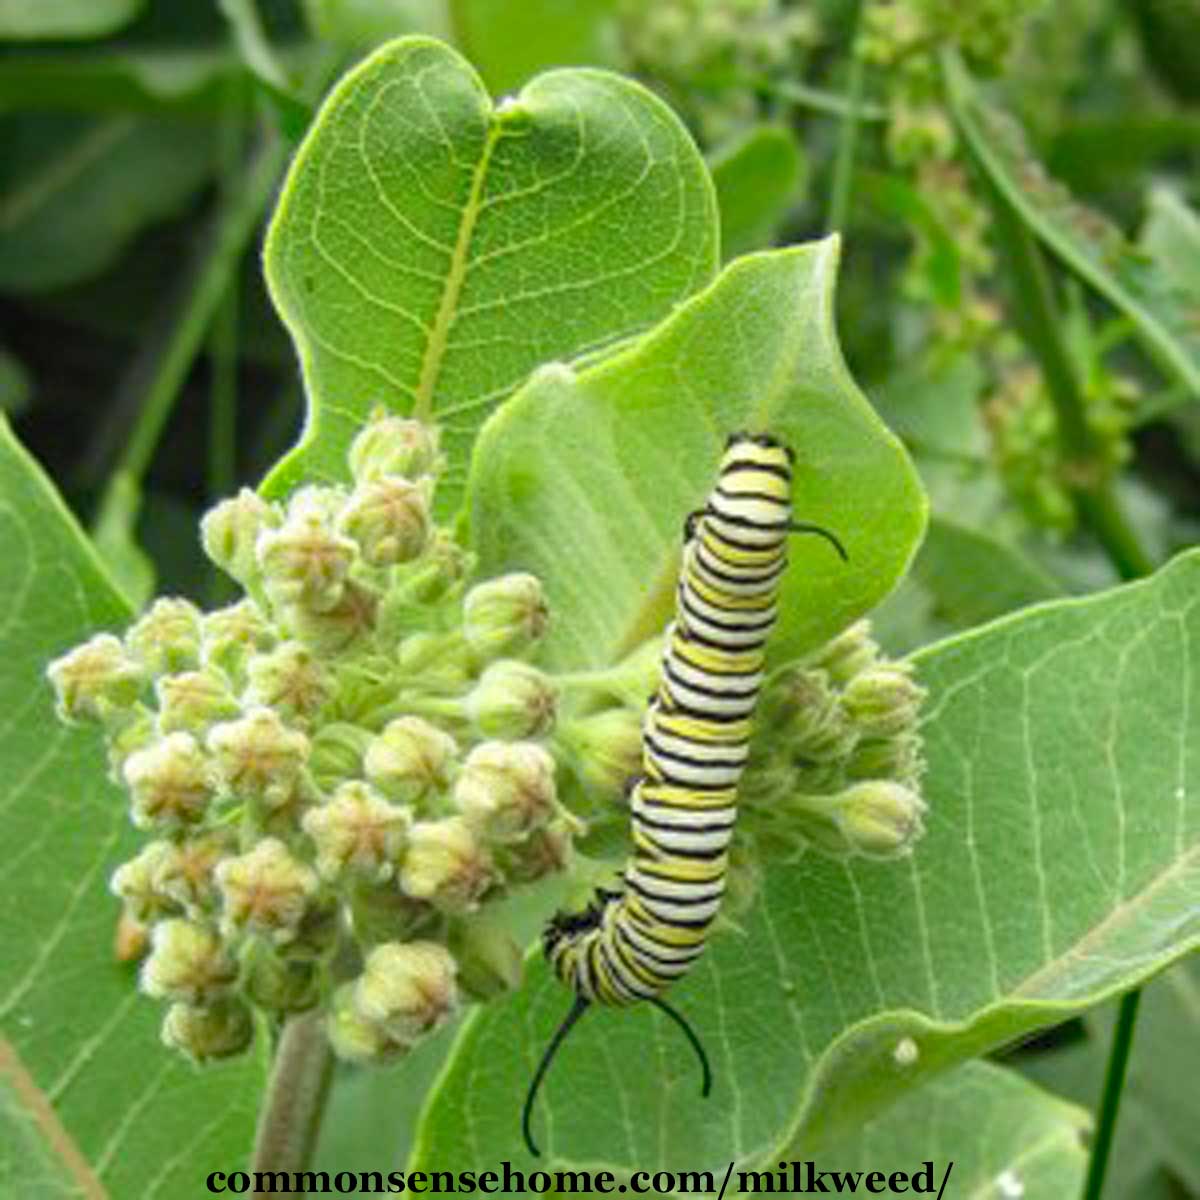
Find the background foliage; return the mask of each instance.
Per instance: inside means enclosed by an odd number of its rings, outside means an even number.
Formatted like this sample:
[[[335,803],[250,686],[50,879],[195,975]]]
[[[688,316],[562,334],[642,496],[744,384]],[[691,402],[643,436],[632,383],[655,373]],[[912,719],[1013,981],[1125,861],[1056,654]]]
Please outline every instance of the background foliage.
[[[1067,1196],[1081,1184],[1117,994],[1148,979],[1108,1195],[1200,1196],[1194,1085],[1200,1052],[1194,960],[1200,855],[1194,696],[1200,628],[1195,531],[1200,502],[1200,218],[1195,210],[1200,134],[1195,5],[1024,2],[677,0],[666,3],[463,0],[225,0],[214,4],[0,2],[0,405],[13,425],[0,446],[0,548],[11,585],[2,623],[5,903],[0,914],[0,1178],[17,1195],[198,1195],[204,1174],[245,1161],[267,1066],[261,1055],[197,1073],[164,1054],[130,967],[113,961],[107,877],[129,832],[97,748],[56,726],[40,664],[97,628],[119,629],[154,590],[222,599],[198,549],[194,523],[207,503],[245,481],[282,493],[300,479],[336,477],[350,433],[376,402],[433,415],[447,427],[452,471],[443,499],[487,569],[543,572],[558,620],[546,661],[563,668],[602,664],[662,622],[681,515],[703,492],[723,432],[744,422],[770,423],[801,452],[797,502],[849,542],[848,570],[818,544],[798,545],[777,655],[807,650],[886,596],[875,626],[891,652],[913,652],[927,688],[929,836],[900,865],[804,860],[769,877],[763,898],[678,990],[678,1002],[711,1042],[719,1086],[704,1104],[671,1029],[654,1012],[593,1013],[560,1059],[541,1114],[546,1149],[566,1165],[718,1169],[819,1155],[823,1166],[877,1168],[954,1158],[953,1195]],[[565,996],[533,961],[521,990],[428,1042],[396,1069],[339,1075],[313,1162],[322,1169],[480,1168],[519,1158],[516,1103]],[[551,902],[535,896],[526,915],[531,935]],[[371,56],[390,36],[424,35]]]

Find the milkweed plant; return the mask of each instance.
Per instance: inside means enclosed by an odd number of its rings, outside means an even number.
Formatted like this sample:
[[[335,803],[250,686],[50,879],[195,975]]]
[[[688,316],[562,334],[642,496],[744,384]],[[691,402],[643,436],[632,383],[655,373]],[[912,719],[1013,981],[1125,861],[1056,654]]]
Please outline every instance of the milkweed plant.
[[[119,28],[66,5],[0,15],[2,38],[91,38],[118,52],[102,67],[60,50],[64,100],[18,98],[37,70],[34,49],[9,54],[17,170],[66,190],[59,209],[39,208],[36,188],[0,202],[0,287],[21,298],[120,274],[148,225],[212,190],[213,226],[171,312],[123,385],[142,405],[123,450],[110,429],[91,454],[116,461],[85,534],[10,430],[4,428],[0,541],[11,576],[7,648],[10,887],[0,999],[12,1123],[45,1154],[0,1155],[7,1177],[128,1195],[199,1193],[210,1171],[348,1171],[369,1191],[373,1173],[556,1169],[776,1172],[797,1159],[848,1172],[954,1166],[947,1195],[1200,1194],[1188,1060],[1163,1048],[1199,1044],[1187,1004],[1199,927],[1192,678],[1200,663],[1194,524],[1200,220],[1188,204],[1180,98],[1196,96],[1195,64],[1169,52],[1190,17],[1158,5],[1133,15],[1108,3],[680,0],[654,5],[430,4],[428,20],[314,0],[281,17],[234,3],[170,38],[220,47],[185,70],[156,40],[178,15]],[[540,1096],[541,1162],[521,1142],[520,1099],[572,999],[540,954],[546,920],[620,886],[646,757],[646,703],[659,687],[682,563],[729,437],[744,432],[790,449],[793,519],[834,541],[791,535],[750,731],[716,931],[669,997],[706,1050],[707,1098],[679,1029],[652,1005],[603,1008],[574,1030]],[[176,578],[141,547],[155,445],[207,336],[213,386],[206,505],[165,539],[193,565]],[[293,377],[298,358],[303,432],[237,483],[234,417],[273,407],[248,379]],[[291,342],[273,367],[249,367],[260,277]],[[69,154],[108,221],[100,224],[55,156]],[[22,395],[29,371],[4,351],[5,394]],[[1102,81],[1084,98],[1056,57]],[[78,136],[41,109],[83,107]],[[38,247],[77,246],[77,262],[48,265]],[[1130,109],[1154,134],[1129,142]]]

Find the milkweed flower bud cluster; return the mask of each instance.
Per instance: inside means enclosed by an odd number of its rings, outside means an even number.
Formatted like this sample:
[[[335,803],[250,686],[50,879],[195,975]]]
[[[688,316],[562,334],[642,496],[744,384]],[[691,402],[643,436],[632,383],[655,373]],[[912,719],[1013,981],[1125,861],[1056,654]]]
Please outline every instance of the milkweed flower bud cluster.
[[[441,460],[435,431],[417,422],[379,416],[360,433],[349,451],[351,486],[305,486],[280,505],[247,490],[211,509],[200,526],[204,550],[246,593],[237,603],[208,614],[182,599],[158,599],[122,638],[101,633],[48,667],[63,720],[100,724],[106,736],[110,774],[127,791],[131,821],[148,836],[139,853],[114,871],[110,887],[122,904],[122,945],[149,945],[140,976],[143,991],[167,1002],[163,1041],[200,1062],[238,1053],[251,1041],[255,1006],[276,1016],[322,1006],[334,1049],[349,1060],[375,1060],[403,1052],[467,1000],[516,985],[520,950],[492,910],[513,888],[567,868],[580,826],[559,799],[553,748],[558,749],[559,686],[527,660],[546,630],[547,610],[539,580],[521,572],[469,584],[469,558],[432,514]]]
[[[923,766],[918,720],[924,693],[907,662],[886,660],[870,636],[868,623],[860,620],[806,661],[782,669],[767,685],[761,698],[749,763],[743,779],[738,834],[744,852],[757,859],[794,855],[808,848],[838,856],[892,857],[908,853],[922,834],[926,808],[919,787]]]
[[[672,103],[688,117],[706,143],[716,143],[757,119],[759,106],[755,83],[774,77],[794,77],[800,56],[818,45],[821,33],[813,6],[790,6],[780,0],[662,0],[654,4],[623,0],[617,10],[619,36],[628,69],[664,89]],[[722,80],[723,87],[697,87],[696,80]]]

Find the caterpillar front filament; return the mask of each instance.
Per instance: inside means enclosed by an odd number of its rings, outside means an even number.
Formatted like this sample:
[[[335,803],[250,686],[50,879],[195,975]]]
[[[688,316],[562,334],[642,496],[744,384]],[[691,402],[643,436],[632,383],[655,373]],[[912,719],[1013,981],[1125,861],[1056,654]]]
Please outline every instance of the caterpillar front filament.
[[[779,586],[787,564],[786,537],[791,531],[819,532],[846,558],[840,542],[823,528],[791,521],[792,451],[770,436],[739,433],[729,437],[716,484],[703,507],[687,519],[674,619],[666,631],[659,686],[644,715],[641,772],[630,793],[633,852],[625,868],[621,890],[601,890],[582,913],[556,913],[543,934],[544,951],[559,978],[577,994],[575,1003],[544,1053],[527,1097],[522,1124],[527,1145],[537,1155],[529,1127],[535,1094],[558,1047],[589,1004],[622,1005],[648,999],[679,1024],[699,1054],[704,1073],[703,1095],[709,1092],[710,1072],[700,1044],[681,1016],[661,999],[661,993],[700,957],[723,896],[729,846],[736,817],[737,788],[747,757],[752,717],[762,683],[765,645],[776,620]]]

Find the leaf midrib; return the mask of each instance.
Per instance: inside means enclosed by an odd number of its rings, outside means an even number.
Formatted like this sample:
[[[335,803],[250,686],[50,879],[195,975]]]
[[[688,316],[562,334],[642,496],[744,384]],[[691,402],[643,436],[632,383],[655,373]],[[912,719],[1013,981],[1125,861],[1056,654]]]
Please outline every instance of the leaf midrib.
[[[429,423],[433,415],[432,402],[438,375],[446,350],[447,341],[467,272],[468,251],[481,209],[481,198],[491,157],[500,135],[499,127],[493,116],[489,121],[481,154],[473,175],[470,191],[463,209],[455,244],[436,316],[424,351],[412,414],[416,420]]]

